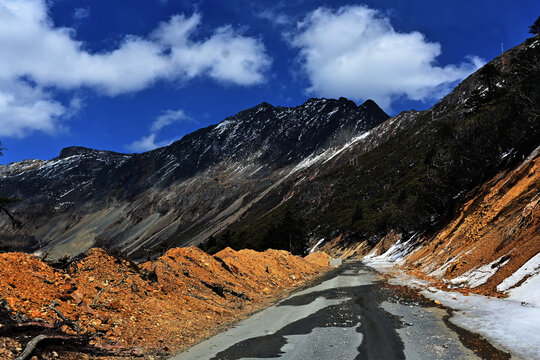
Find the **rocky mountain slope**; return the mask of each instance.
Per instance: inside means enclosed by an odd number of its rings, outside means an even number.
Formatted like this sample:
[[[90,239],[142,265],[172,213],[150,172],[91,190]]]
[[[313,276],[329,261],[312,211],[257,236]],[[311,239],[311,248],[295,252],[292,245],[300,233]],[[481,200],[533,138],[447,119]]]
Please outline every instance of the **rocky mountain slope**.
[[[540,293],[537,286],[540,276],[540,146],[515,167],[503,170],[481,186],[466,194],[464,202],[453,214],[445,226],[434,232],[421,234],[403,234],[391,232],[372,248],[366,240],[353,245],[345,245],[337,239],[322,246],[326,251],[346,257],[376,258],[394,263],[418,277],[432,281],[432,285],[443,289],[501,297],[510,296],[511,299],[530,304],[540,305]]]
[[[58,157],[49,161],[29,160],[0,167],[0,187],[2,196],[23,199],[13,210],[25,226],[20,230],[11,230],[4,218],[0,242],[5,250],[42,250],[57,258],[65,254],[76,255],[97,244],[110,248],[118,248],[130,255],[140,259],[172,246],[199,243],[239,218],[265,195],[280,184],[293,178],[310,158],[334,152],[352,139],[386,120],[388,116],[372,100],[358,106],[342,97],[338,100],[311,99],[301,106],[293,108],[275,107],[266,103],[244,111],[217,124],[197,131],[166,147],[145,153],[129,155],[76,147],[63,149]]]
[[[305,232],[310,235],[310,246],[339,238],[342,246],[355,246],[364,241],[372,247],[388,234],[395,233],[409,237],[415,233],[431,234],[437,232],[451,220],[455,210],[464,204],[469,193],[482,186],[494,176],[518,165],[540,145],[540,39],[536,36],[501,55],[467,78],[430,110],[419,112],[405,112],[386,121],[333,157],[331,162],[315,162],[297,175],[297,181],[285,201],[263,216],[248,222],[242,220],[233,226],[233,242],[239,244],[264,242],[286,218],[293,214],[304,222]]]
[[[30,161],[9,165],[0,169],[0,195],[24,198],[17,210],[28,227],[22,231],[10,231],[4,223],[2,239],[11,245],[41,247],[53,257],[78,253],[94,245],[121,249],[132,257],[140,260],[174,246],[200,243],[206,250],[219,251],[222,247],[265,249],[269,247],[280,247],[299,252],[308,247],[339,237],[342,245],[354,245],[365,241],[372,247],[389,234],[432,234],[444,227],[469,194],[498,173],[516,166],[540,144],[539,102],[540,98],[540,39],[536,36],[502,54],[465,80],[431,109],[419,112],[410,110],[390,119],[371,100],[358,107],[348,100],[311,99],[301,106],[294,108],[274,107],[265,103],[242,112],[216,125],[195,132],[168,147],[142,154],[128,155],[77,148],[64,149],[59,157],[50,161]],[[284,240],[279,245],[272,242],[277,238]]]

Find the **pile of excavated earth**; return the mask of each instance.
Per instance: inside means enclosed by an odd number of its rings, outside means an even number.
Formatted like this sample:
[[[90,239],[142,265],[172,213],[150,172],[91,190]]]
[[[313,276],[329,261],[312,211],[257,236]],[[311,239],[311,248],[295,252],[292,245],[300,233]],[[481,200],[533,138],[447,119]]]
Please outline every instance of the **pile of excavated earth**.
[[[138,265],[111,255],[98,248],[89,250],[83,257],[61,268],[52,266],[30,254],[16,253],[0,254],[0,359],[37,359],[35,352],[29,353],[35,343],[41,359],[130,359],[136,357],[147,359],[165,358],[186,348],[260,309],[329,269],[329,256],[320,252],[313,253],[304,258],[292,255],[285,251],[269,250],[262,252],[247,250],[236,251],[227,248],[212,256],[195,247],[171,249],[160,258]]]

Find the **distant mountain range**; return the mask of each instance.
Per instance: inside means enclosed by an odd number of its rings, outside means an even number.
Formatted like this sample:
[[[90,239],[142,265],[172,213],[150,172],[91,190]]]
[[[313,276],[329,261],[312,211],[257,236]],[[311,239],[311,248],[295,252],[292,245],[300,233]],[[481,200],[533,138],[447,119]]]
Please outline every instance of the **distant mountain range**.
[[[344,98],[337,100],[312,98],[300,106],[291,108],[275,107],[267,103],[245,110],[217,124],[199,130],[166,147],[140,154],[122,154],[79,147],[64,148],[58,157],[48,161],[28,160],[0,167],[0,187],[2,196],[22,199],[14,211],[24,224],[22,230],[12,230],[4,220],[0,241],[4,249],[33,251],[41,248],[53,257],[60,257],[66,254],[75,255],[97,244],[111,248],[118,248],[135,257],[141,257],[172,244],[177,245],[198,244],[209,236],[220,231],[243,215],[266,194],[283,182],[294,179],[295,175],[315,158],[332,154],[356,137],[365,133],[390,117],[370,100],[359,106]]]
[[[424,111],[408,111],[391,118],[370,100],[359,106],[346,99],[310,99],[299,107],[285,108],[263,103],[209,127],[201,129],[166,147],[140,154],[123,154],[77,147],[64,148],[57,158],[47,161],[29,160],[0,167],[0,196],[22,198],[13,210],[25,225],[21,230],[10,229],[7,219],[2,218],[0,244],[6,250],[45,251],[53,258],[78,254],[95,245],[117,249],[138,260],[157,255],[172,246],[199,245],[211,252],[226,246],[256,248],[281,247],[301,252],[316,244],[337,238],[342,244],[366,241],[373,246],[391,230],[406,234],[430,232],[443,226],[469,194],[500,171],[516,165],[540,145],[539,101],[540,97],[540,41],[537,36],[499,56],[465,80],[431,109]]]

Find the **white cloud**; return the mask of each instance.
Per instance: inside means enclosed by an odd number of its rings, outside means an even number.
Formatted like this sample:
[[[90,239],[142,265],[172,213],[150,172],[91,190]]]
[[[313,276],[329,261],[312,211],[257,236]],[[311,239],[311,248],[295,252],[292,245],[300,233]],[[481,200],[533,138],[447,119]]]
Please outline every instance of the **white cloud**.
[[[96,52],[86,51],[84,43],[75,39],[76,32],[70,28],[55,27],[48,15],[47,2],[43,0],[0,0],[0,99],[0,128],[11,126],[12,130],[2,130],[4,135],[13,134],[21,137],[31,131],[52,131],[68,109],[53,98],[53,93],[57,88],[70,90],[86,87],[111,96],[141,90],[150,86],[156,81],[184,81],[203,76],[222,82],[244,85],[258,84],[264,81],[264,74],[271,62],[262,43],[257,39],[245,36],[229,26],[218,28],[207,38],[194,41],[193,36],[201,25],[201,16],[196,13],[189,17],[174,15],[169,21],[159,24],[154,32],[145,37],[127,35],[115,50]],[[10,117],[5,117],[14,109],[19,109]],[[4,92],[10,88],[18,88],[13,92]],[[35,111],[39,106],[43,111]],[[30,80],[25,82],[21,78]]]
[[[90,12],[89,8],[86,8],[82,7],[80,8],[76,8],[73,13],[73,18],[76,20],[82,20],[89,17],[90,13]]]
[[[185,115],[184,111],[180,109],[181,110],[168,110],[163,114],[158,117],[153,123],[151,127],[151,132],[158,132],[164,127],[178,121],[183,120],[192,121],[189,117]]]
[[[260,18],[268,21],[272,23],[273,25],[280,26],[290,25],[293,21],[291,17],[285,14],[280,12],[276,9],[274,9],[268,8],[264,10],[257,13],[256,16]]]
[[[59,126],[57,119],[66,114],[69,110],[58,102],[52,99],[44,92],[21,81],[4,81],[0,80],[0,137],[23,137],[30,131],[40,131],[53,134]]]
[[[394,30],[388,18],[379,12],[364,6],[348,6],[334,10],[326,8],[319,8],[308,14],[304,20],[298,24],[294,33],[289,37],[292,45],[299,49],[300,62],[310,81],[308,92],[327,97],[336,97],[343,96],[359,100],[372,98],[383,107],[389,107],[393,99],[404,96],[414,100],[424,100],[442,95],[457,81],[463,79],[482,65],[483,61],[477,57],[469,57],[459,65],[438,66],[435,59],[442,53],[440,44],[427,41],[422,33],[417,32],[399,33]]]
[[[149,135],[144,137],[139,140],[134,141],[133,143],[127,146],[128,150],[135,152],[143,152],[152,150],[170,144],[168,141],[158,142],[155,141],[157,134],[153,133]]]
[[[187,116],[183,110],[179,109],[180,110],[167,110],[161,115],[157,117],[150,127],[150,134],[141,138],[126,146],[127,149],[134,152],[142,152],[152,150],[156,148],[166,146],[167,146],[177,139],[172,139],[160,141],[156,141],[159,132],[165,127],[174,123],[182,121],[193,122],[195,121]]]

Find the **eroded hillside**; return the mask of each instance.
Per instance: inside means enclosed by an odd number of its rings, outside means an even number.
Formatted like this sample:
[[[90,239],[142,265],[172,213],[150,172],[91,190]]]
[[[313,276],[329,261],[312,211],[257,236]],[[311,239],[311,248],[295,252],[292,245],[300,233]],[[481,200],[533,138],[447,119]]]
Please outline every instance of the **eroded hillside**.
[[[514,168],[502,171],[466,196],[463,205],[458,208],[449,222],[439,230],[429,234],[415,234],[407,236],[393,231],[372,248],[367,241],[352,245],[344,245],[339,237],[322,247],[327,251],[347,257],[360,257],[370,260],[374,258],[391,262],[408,271],[413,275],[429,281],[431,285],[447,290],[453,290],[466,293],[471,292],[490,296],[507,297],[526,303],[540,304],[540,294],[537,287],[540,279],[540,188],[540,147]]]
[[[432,238],[425,239],[426,245],[422,244],[412,253],[406,257],[406,265],[416,268],[435,277],[448,280],[453,287],[471,287],[480,293],[493,294],[498,290],[505,291],[517,285],[521,285],[530,276],[540,274],[540,268],[534,269],[508,286],[501,284],[540,252],[540,175],[540,158],[538,149],[524,163],[514,170],[502,172],[485,184],[461,207],[452,221]]]

